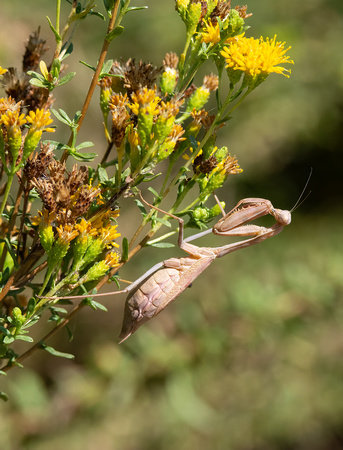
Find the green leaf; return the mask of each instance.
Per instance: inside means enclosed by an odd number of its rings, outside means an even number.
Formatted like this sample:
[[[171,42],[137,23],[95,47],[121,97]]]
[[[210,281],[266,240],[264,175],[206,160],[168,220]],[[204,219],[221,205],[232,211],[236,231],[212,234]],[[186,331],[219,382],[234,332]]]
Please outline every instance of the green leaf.
[[[108,311],[106,307],[100,303],[96,301],[92,300],[90,300],[86,303],[93,308],[91,309],[95,309],[93,310],[99,309],[106,312]]]
[[[47,85],[46,81],[43,82],[37,79],[33,78],[32,78],[29,80],[30,84],[31,84],[38,87],[43,88],[47,88]]]
[[[33,342],[34,342],[32,338],[31,337],[20,334],[15,337],[17,339],[15,340],[20,340],[32,343]]]
[[[73,51],[73,43],[70,43],[66,50],[64,54],[63,55],[63,51],[65,48],[66,43],[65,43],[62,48],[62,51],[59,57],[61,61],[62,61],[68,57]],[[61,55],[62,53],[62,57]]]
[[[164,242],[156,242],[158,243],[153,243],[151,244],[147,243],[146,246],[154,247],[159,248],[170,248],[175,247],[175,245],[170,243]]]
[[[129,250],[128,239],[124,237],[122,243],[122,252],[121,259],[124,263],[125,262],[128,260],[128,252]]]
[[[84,161],[88,162],[89,161],[93,161],[98,155],[99,154],[93,153],[80,153],[75,151],[71,151],[70,154],[78,161]]]
[[[61,86],[65,84],[71,80],[76,74],[76,72],[71,72],[66,75],[58,80],[58,86]]]
[[[0,332],[1,332],[6,335],[6,336],[11,335],[11,334],[8,329],[0,325]]]
[[[12,343],[13,341],[14,343],[15,338],[11,335],[9,336],[5,336],[3,340],[3,343],[7,345]]]
[[[65,308],[53,306],[54,307],[50,307],[51,311],[55,312],[53,313],[58,313],[67,314],[68,311]]]
[[[115,28],[109,33],[105,36],[106,41],[110,42],[116,37],[120,35],[124,31],[124,27],[122,26],[118,26]]]
[[[51,108],[52,113],[53,113],[58,120],[67,125],[70,126],[72,125],[72,121],[64,110],[60,109],[58,111],[53,108]]]
[[[97,69],[93,66],[83,61],[80,61],[80,63],[93,70],[94,71]]]
[[[193,147],[194,151],[196,148],[197,150],[198,144],[195,138],[193,137],[195,136],[189,135],[189,137],[188,137],[192,147]]]
[[[61,352],[56,350],[50,346],[47,346],[42,340],[40,343],[42,349],[46,350],[46,351],[55,356],[70,359],[74,359],[75,357],[74,355],[67,353]]]
[[[161,172],[157,174],[151,174],[153,175],[147,174],[145,174],[144,177],[143,182],[149,182],[157,178],[163,174]]]
[[[147,212],[144,206],[141,202],[140,200],[136,199],[134,200],[136,204],[140,210],[144,218],[147,214]]]
[[[29,328],[30,327],[37,323],[39,321],[39,317],[37,315],[34,319],[30,319],[30,321],[23,325],[22,328],[23,329]]]
[[[66,145],[60,142],[55,141],[51,140],[50,140],[43,141],[43,144],[49,144],[54,147],[55,150],[64,150],[69,148],[71,148]]]
[[[95,146],[94,145],[94,143],[90,141],[86,141],[84,142],[79,144],[79,145],[74,149],[79,150],[83,148],[87,148]]]
[[[5,402],[9,401],[8,400],[8,395],[2,391],[0,391],[0,399],[4,401]]]
[[[32,314],[34,310],[36,305],[36,301],[34,297],[31,297],[28,302],[27,307],[27,315],[30,316],[32,315],[30,314]]]
[[[103,167],[100,166],[98,169],[98,174],[100,183],[103,184],[107,182],[109,178],[108,179],[108,175],[106,171]]]
[[[159,203],[162,199],[162,197],[158,194],[156,190],[151,187],[149,187],[148,190],[153,193],[156,198],[156,199]]]
[[[34,78],[32,79],[37,79],[43,82],[47,82],[46,81],[43,75],[38,73],[34,71],[29,71],[26,73]]]
[[[157,222],[161,223],[166,226],[170,228],[172,227],[170,226],[172,226],[168,220],[162,218],[156,217],[154,217],[154,220]]]
[[[46,16],[50,29],[51,29],[55,36],[56,42],[60,42],[61,40],[61,38],[59,34],[52,24],[52,23],[49,17],[47,16]]]
[[[109,72],[112,67],[113,63],[113,59],[109,59],[111,60],[106,61],[103,66],[101,72],[102,73],[109,73]]]
[[[13,261],[15,268],[19,268],[19,265],[16,256],[15,252],[14,252],[11,244],[7,237],[5,237],[4,240],[8,251]]]
[[[143,6],[139,7],[129,7],[126,12],[127,13],[133,11],[139,10],[148,9],[148,6]]]

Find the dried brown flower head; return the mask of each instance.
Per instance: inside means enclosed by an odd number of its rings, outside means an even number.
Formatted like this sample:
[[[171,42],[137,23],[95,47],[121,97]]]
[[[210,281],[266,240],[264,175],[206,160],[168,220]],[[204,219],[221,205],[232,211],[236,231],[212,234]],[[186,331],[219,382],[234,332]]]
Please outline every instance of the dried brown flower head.
[[[126,88],[129,98],[132,93],[139,91],[145,87],[149,89],[153,88],[157,77],[162,71],[162,67],[156,67],[149,63],[145,63],[141,61],[137,62],[133,59],[129,59],[124,67],[124,87]]]
[[[164,59],[163,61],[163,65],[164,69],[168,68],[177,69],[179,58],[176,53],[172,52],[170,52],[166,54]]]
[[[22,102],[22,105],[26,107],[28,111],[35,110],[44,106],[48,109],[53,102],[52,98],[46,89],[31,85],[29,81],[31,77],[25,73],[29,70],[33,70],[37,69],[41,57],[48,49],[45,45],[46,41],[39,37],[40,29],[39,29],[31,35],[28,40],[23,57],[22,71],[20,71],[13,67],[8,68],[7,72],[3,76],[1,82],[7,95],[12,98],[17,102]]]
[[[39,62],[41,58],[49,49],[49,48],[45,46],[46,40],[40,38],[40,27],[38,27],[38,30],[31,34],[26,45],[25,52],[23,57],[23,61],[22,68],[23,72],[27,72],[29,70],[35,70],[38,68]]]

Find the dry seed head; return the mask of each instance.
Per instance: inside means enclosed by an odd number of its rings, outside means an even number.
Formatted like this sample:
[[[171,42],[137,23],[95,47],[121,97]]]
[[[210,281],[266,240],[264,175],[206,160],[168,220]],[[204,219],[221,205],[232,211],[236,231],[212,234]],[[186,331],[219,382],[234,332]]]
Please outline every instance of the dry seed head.
[[[127,90],[129,97],[133,93],[138,91],[145,87],[149,89],[154,87],[157,77],[162,71],[162,67],[156,67],[149,63],[145,63],[141,61],[136,63],[135,59],[129,59],[125,65],[124,74],[124,86]]]
[[[50,49],[45,46],[46,42],[47,41],[39,37],[40,31],[40,26],[37,31],[30,35],[28,40],[23,58],[23,72],[27,72],[29,70],[34,70],[38,67],[41,57]]]
[[[245,19],[253,15],[252,13],[246,14],[247,9],[247,5],[242,5],[244,6],[236,6],[235,8],[238,12],[240,17],[244,19]]]
[[[210,21],[214,27],[217,23],[217,17],[218,19],[219,17],[222,22],[226,19],[230,12],[231,8],[231,0],[227,1],[229,2],[223,1],[219,1],[218,3],[212,12],[210,16]]]
[[[166,54],[164,59],[163,62],[163,66],[165,70],[168,68],[173,69],[177,69],[179,59],[176,53],[172,52],[170,52]]]

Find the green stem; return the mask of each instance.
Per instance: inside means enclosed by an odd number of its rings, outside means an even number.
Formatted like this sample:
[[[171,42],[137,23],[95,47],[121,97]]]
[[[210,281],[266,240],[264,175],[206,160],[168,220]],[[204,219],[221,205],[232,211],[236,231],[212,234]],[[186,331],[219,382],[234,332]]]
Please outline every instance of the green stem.
[[[56,24],[55,28],[58,34],[60,34],[60,20],[61,4],[61,0],[57,0],[56,3]]]
[[[14,173],[8,175],[8,179],[2,202],[0,209],[0,218],[1,218],[7,203],[7,201],[10,191],[14,176]]]

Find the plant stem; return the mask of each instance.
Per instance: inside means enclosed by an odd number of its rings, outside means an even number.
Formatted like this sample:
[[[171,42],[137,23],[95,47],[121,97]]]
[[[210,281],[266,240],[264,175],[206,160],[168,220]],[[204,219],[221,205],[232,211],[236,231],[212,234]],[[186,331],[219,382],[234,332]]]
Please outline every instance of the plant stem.
[[[10,191],[14,176],[12,173],[8,175],[8,179],[2,202],[0,209],[0,218],[1,218],[7,203],[7,201]]]

